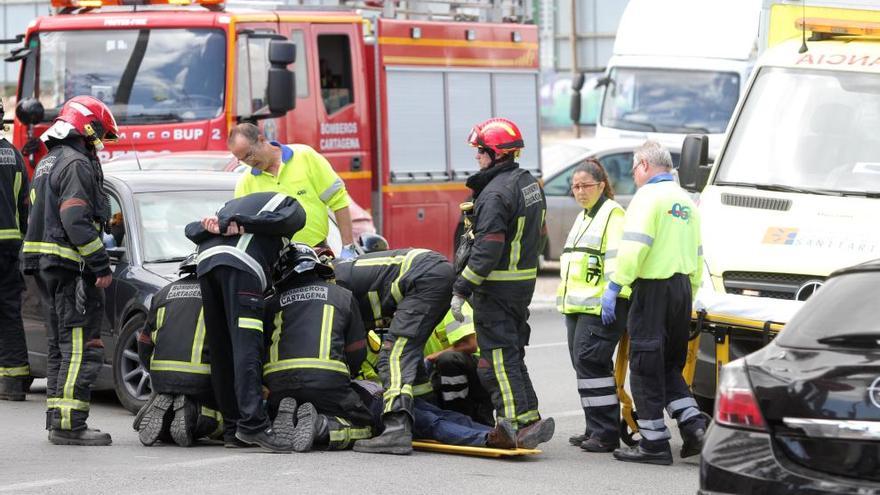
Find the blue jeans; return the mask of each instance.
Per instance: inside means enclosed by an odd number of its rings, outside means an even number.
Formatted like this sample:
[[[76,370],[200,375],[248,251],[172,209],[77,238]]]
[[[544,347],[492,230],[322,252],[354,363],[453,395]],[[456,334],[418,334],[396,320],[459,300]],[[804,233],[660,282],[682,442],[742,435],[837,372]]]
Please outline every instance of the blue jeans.
[[[454,445],[482,447],[486,446],[487,434],[493,428],[473,421],[469,416],[456,412],[442,409],[424,400],[418,398],[414,400],[413,407],[414,422],[413,427],[413,438],[418,439],[432,439],[445,444]]]

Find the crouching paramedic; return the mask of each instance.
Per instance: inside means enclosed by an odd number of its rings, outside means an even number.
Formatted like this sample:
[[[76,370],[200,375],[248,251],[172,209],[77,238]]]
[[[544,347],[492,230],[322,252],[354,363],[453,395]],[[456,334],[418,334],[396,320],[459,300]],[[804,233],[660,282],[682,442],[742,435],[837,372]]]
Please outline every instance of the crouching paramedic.
[[[186,226],[186,236],[198,245],[197,271],[201,289],[207,338],[212,360],[211,375],[214,392],[224,420],[224,440],[230,447],[243,444],[254,444],[273,451],[290,451],[292,447],[279,440],[271,426],[262,405],[262,382],[264,291],[268,288],[271,269],[289,238],[305,224],[305,213],[296,200],[281,193],[255,193],[228,201],[215,215]]]
[[[151,445],[168,433],[175,443],[184,447],[192,445],[195,439],[203,437],[222,438],[223,428],[222,419],[217,409],[212,388],[209,352],[206,340],[200,284],[196,276],[196,255],[192,254],[180,264],[182,278],[167,285],[154,296],[147,322],[138,337],[138,355],[143,366],[149,373],[154,394],[137,415],[134,426],[143,445]]]
[[[87,428],[91,388],[103,363],[104,347],[100,332],[104,308],[104,290],[113,280],[109,259],[101,239],[100,226],[109,219],[109,201],[103,189],[103,175],[97,154],[106,140],[115,140],[118,133],[116,123],[108,107],[91,96],[77,96],[66,102],[52,125],[43,135],[50,152],[36,166],[30,198],[32,204],[23,248],[25,273],[38,274],[42,299],[50,310],[47,320],[47,425],[50,443],[68,445],[110,445],[110,434]]]
[[[365,333],[357,303],[351,292],[329,281],[333,276],[333,268],[320,262],[314,251],[306,244],[294,243],[284,249],[273,272],[275,295],[268,304],[266,320],[267,360],[263,368],[264,382],[269,390],[269,408],[277,434],[292,443],[295,451],[302,452],[311,449],[314,443],[330,450],[350,449],[354,441],[371,437],[372,415],[351,386],[351,372],[359,370],[366,354]],[[294,431],[294,412],[298,415]]]
[[[417,386],[430,393],[431,389],[423,364],[425,344],[434,329],[448,311],[454,274],[451,264],[439,253],[423,249],[403,249],[363,254],[353,261],[340,262],[335,265],[337,283],[352,291],[357,299],[366,329],[383,327],[385,321],[390,320],[390,326],[380,352],[379,371],[384,385],[383,434],[370,440],[361,440],[355,443],[355,450],[365,452],[405,454],[411,453],[413,396],[418,394]]]

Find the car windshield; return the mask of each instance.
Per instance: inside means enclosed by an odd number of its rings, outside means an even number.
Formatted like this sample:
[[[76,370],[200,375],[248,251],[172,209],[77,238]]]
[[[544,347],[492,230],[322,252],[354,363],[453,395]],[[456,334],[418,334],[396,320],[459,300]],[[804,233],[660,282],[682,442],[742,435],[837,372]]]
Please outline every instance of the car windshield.
[[[134,195],[140,216],[142,229],[141,236],[144,262],[179,261],[194,251],[195,246],[184,234],[185,226],[189,223],[214,214],[227,201],[232,198],[233,192],[229,190],[200,190],[196,191],[181,191],[138,193]]]
[[[868,195],[880,193],[880,79],[876,74],[839,71],[810,71],[797,69],[763,68],[759,72],[736,124],[732,130],[729,142],[719,164],[716,183],[742,183],[771,186],[778,185],[827,193]]]
[[[578,145],[561,143],[551,145],[542,147],[541,154],[541,161],[543,169],[543,174],[545,177],[554,173],[564,167],[589,154],[590,150]]]
[[[604,127],[648,132],[685,133],[706,133],[715,134],[724,132],[738,100],[740,83],[738,74],[725,72],[635,68],[624,68],[616,67],[610,71],[601,113],[601,122]]]
[[[46,109],[47,118],[54,116],[66,100],[76,95],[92,95],[110,106],[119,124],[167,123],[209,119],[219,116],[223,110],[225,75],[225,36],[222,31],[213,29],[125,29],[120,30],[40,32],[39,37],[39,81],[37,95]]]
[[[787,347],[808,348],[827,348],[828,344],[819,341],[834,342],[836,337],[845,343],[848,336],[858,336],[873,335],[880,339],[880,324],[877,320],[876,311],[876,289],[880,281],[880,272],[873,271],[849,274],[833,277],[813,295],[795,315],[776,340],[779,345]]]
[[[104,170],[114,172],[136,170],[192,170],[225,171],[229,168],[234,168],[238,163],[234,156],[224,154],[200,156],[167,154],[157,156],[141,157],[137,160],[133,160],[128,157],[124,159],[110,161],[103,164]]]

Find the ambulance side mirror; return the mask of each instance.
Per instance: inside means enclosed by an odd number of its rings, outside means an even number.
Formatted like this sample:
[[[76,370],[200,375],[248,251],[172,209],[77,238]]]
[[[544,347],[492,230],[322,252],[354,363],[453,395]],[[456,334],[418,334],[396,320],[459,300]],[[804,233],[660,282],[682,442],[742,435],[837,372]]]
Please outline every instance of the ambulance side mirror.
[[[678,173],[681,186],[686,190],[693,192],[701,192],[708,180],[709,173],[711,169],[708,158],[708,137],[705,135],[687,135],[684,140],[681,151],[679,168]]]
[[[295,83],[294,72],[286,67],[295,62],[296,54],[296,45],[290,41],[272,40],[269,44],[268,57],[270,65],[268,72],[267,91],[269,112],[274,115],[283,115],[295,108]]]

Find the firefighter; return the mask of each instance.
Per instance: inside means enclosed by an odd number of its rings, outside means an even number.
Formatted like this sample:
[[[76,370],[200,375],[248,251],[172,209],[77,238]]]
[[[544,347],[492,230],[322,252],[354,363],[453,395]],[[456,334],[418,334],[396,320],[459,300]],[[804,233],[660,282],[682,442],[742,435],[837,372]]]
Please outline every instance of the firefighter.
[[[254,444],[273,451],[289,452],[292,448],[276,435],[262,406],[262,376],[264,291],[269,287],[268,280],[271,268],[277,260],[280,250],[290,237],[305,225],[305,213],[296,200],[282,193],[255,193],[228,201],[214,216],[186,225],[186,236],[198,245],[197,271],[202,295],[204,320],[208,345],[211,350],[211,377],[216,399],[224,420],[224,440],[229,447]]]
[[[111,284],[112,276],[108,255],[102,243],[101,228],[109,218],[109,201],[103,189],[103,175],[97,153],[106,141],[114,141],[118,133],[117,125],[109,107],[91,96],[78,96],[66,101],[50,128],[41,136],[50,151],[37,165],[30,194],[31,208],[23,249],[25,273],[38,275],[44,301],[53,313],[48,317],[47,388],[47,425],[50,443],[65,445],[110,445],[111,435],[87,427],[91,386],[103,363],[103,342],[100,338],[105,289]]]
[[[2,100],[0,100],[0,400],[24,401],[28,385],[31,380],[25,336],[21,313],[21,296],[24,289],[19,256],[23,237],[27,227],[28,203],[27,198],[28,178],[22,156],[4,136],[2,130],[4,111]]]
[[[448,311],[454,273],[449,262],[439,253],[423,249],[400,249],[364,254],[352,261],[337,262],[335,266],[337,283],[353,292],[358,301],[365,328],[369,330],[388,327],[388,332],[382,344],[378,366],[384,386],[383,433],[375,438],[357,441],[354,446],[355,451],[378,453],[409,454],[412,449],[412,404],[414,396],[431,394],[432,390],[423,364],[425,344],[434,329]],[[368,234],[361,237],[360,246],[371,246],[377,242]]]
[[[518,444],[529,449],[552,438],[554,427],[553,418],[541,419],[538,409],[538,401],[524,362],[524,348],[529,342],[528,307],[534,291],[537,273],[538,257],[542,250],[546,204],[544,194],[537,180],[526,170],[519,168],[516,159],[524,144],[521,133],[513,122],[502,118],[493,118],[473,127],[467,142],[476,149],[480,171],[468,178],[466,185],[473,191],[474,203],[473,243],[468,253],[456,259],[456,267],[463,267],[455,282],[451,308],[458,321],[465,320],[461,310],[466,299],[471,298],[480,353],[479,371],[481,379],[491,394],[497,417],[509,419],[517,429]]]
[[[206,343],[201,291],[196,274],[196,256],[194,252],[179,265],[182,278],[167,285],[153,297],[148,320],[138,336],[137,347],[140,361],[149,374],[154,395],[138,414],[134,427],[144,445],[152,445],[161,437],[170,436],[176,444],[185,447],[191,446],[195,439],[202,437],[222,438],[223,429],[222,418],[217,409],[211,384],[209,349]]]
[[[624,287],[619,296],[616,307],[618,319],[610,325],[603,324],[601,317],[601,296],[607,283],[607,276],[615,271],[615,255],[623,230],[624,210],[614,199],[614,192],[606,171],[598,161],[589,159],[576,168],[573,174],[571,187],[574,197],[583,209],[578,215],[567,237],[561,258],[560,275],[562,279],[557,292],[557,309],[565,315],[570,356],[577,375],[578,390],[586,420],[586,434],[573,437],[569,441],[590,452],[611,452],[619,446],[619,432],[620,408],[614,376],[613,354],[625,328],[625,317],[628,306],[629,287]]]
[[[330,450],[350,449],[354,440],[372,437],[372,415],[351,386],[351,374],[359,370],[365,355],[365,332],[357,302],[350,291],[331,282],[333,269],[319,260],[317,255],[307,244],[293,243],[282,252],[273,272],[275,295],[268,304],[266,319],[266,340],[268,358],[263,369],[264,381],[269,391],[268,402],[271,416],[277,411],[275,423],[277,433],[291,442],[297,452],[309,451],[315,442]],[[297,403],[304,405],[298,410],[295,433],[293,416]]]
[[[229,149],[238,160],[250,166],[249,172],[242,175],[236,186],[235,197],[255,192],[281,192],[297,198],[307,215],[306,226],[294,235],[292,240],[316,246],[325,244],[329,227],[328,208],[334,212],[344,246],[339,258],[346,259],[355,256],[353,241],[351,215],[349,207],[351,200],[342,180],[323,156],[310,147],[302,144],[288,145],[268,141],[256,125],[242,122],[233,128],[227,142]]]
[[[674,180],[670,151],[653,141],[647,141],[634,151],[632,174],[638,189],[628,208],[625,218],[624,230],[617,254],[617,265],[602,296],[602,321],[609,326],[616,318],[616,306],[622,287],[632,286],[631,304],[627,326],[630,337],[630,384],[637,413],[640,438],[638,446],[614,450],[614,458],[624,461],[668,465],[673,462],[669,442],[670,434],[664,422],[664,406],[671,417],[677,420],[684,444],[681,450],[681,457],[697,455],[701,450],[706,423],[682,376],[686,359],[693,293],[700,284],[703,268],[699,212],[689,196]]]

